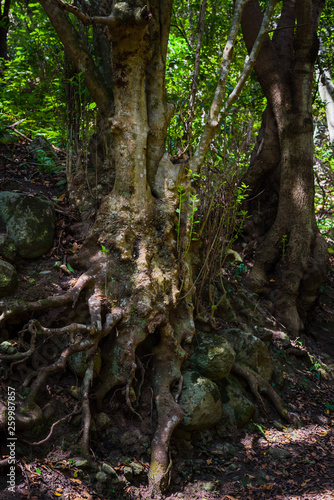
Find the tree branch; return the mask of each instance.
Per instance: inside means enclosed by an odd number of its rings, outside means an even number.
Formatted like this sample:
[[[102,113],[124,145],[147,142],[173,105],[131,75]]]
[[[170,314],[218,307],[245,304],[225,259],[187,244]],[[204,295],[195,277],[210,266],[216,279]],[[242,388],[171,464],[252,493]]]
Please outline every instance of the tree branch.
[[[203,0],[200,14],[199,19],[199,28],[198,39],[196,49],[194,72],[191,88],[189,103],[189,107],[188,118],[186,122],[186,128],[188,137],[188,141],[190,141],[192,132],[192,124],[194,116],[195,110],[195,98],[197,90],[200,66],[200,55],[201,51],[204,28],[205,14],[206,10],[207,0]]]
[[[53,0],[54,2],[59,8],[71,13],[76,17],[86,26],[97,24],[102,24],[106,25],[110,27],[115,27],[121,19],[123,21],[136,20],[134,21],[140,22],[144,21],[146,22],[150,20],[151,16],[147,4],[143,7],[128,11],[129,10],[122,11],[122,15],[116,17],[114,13],[112,13],[108,16],[96,16],[92,17],[85,14],[73,4],[69,4],[61,0]]]
[[[103,82],[102,76],[91,55],[84,46],[79,35],[70,21],[67,14],[60,8],[59,3],[62,0],[55,0],[56,4],[53,0],[38,0],[44,9],[73,63],[79,71],[83,73],[85,83],[92,97],[96,103],[102,114],[109,114],[112,106],[112,100]]]

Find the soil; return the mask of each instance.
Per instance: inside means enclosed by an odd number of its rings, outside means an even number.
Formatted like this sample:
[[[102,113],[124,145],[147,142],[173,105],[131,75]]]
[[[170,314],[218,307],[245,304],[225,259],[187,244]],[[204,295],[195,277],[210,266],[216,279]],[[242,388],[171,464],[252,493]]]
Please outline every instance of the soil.
[[[270,348],[276,367],[273,384],[282,397],[286,408],[299,416],[301,428],[293,428],[280,419],[271,403],[264,401],[263,407],[257,409],[251,421],[243,428],[227,429],[223,424],[215,429],[189,434],[176,432],[171,444],[172,474],[171,485],[165,499],[223,500],[244,499],[321,500],[334,498],[334,275],[332,267],[309,317],[304,335],[295,341],[293,349],[284,349],[272,319],[262,318],[269,333]],[[95,419],[91,442],[92,464],[82,462],[78,449],[80,421],[74,414],[70,424],[64,421],[55,426],[51,437],[39,445],[29,444],[48,436],[49,426],[24,433],[16,444],[15,494],[7,489],[9,467],[4,465],[0,470],[0,499],[92,499],[147,499],[148,447],[154,426],[155,414],[151,391],[145,377],[142,387],[140,403],[134,413],[124,407],[122,389],[118,390],[110,401],[106,401],[103,411],[109,420],[106,425]],[[0,145],[0,190],[17,191],[45,197],[54,202],[57,215],[57,226],[54,247],[42,258],[32,261],[19,260],[15,264],[18,270],[20,298],[34,300],[54,294],[61,294],[81,273],[67,266],[68,258],[79,250],[86,228],[79,216],[69,205],[62,164],[58,173],[41,171],[30,161],[27,146],[20,144],[9,147]],[[78,377],[68,369],[50,380],[41,399],[54,402],[53,423],[76,410],[75,390],[78,386]],[[44,325],[61,326],[73,313],[70,307],[64,307],[60,316],[58,311],[46,311],[39,318]],[[119,486],[98,483],[95,476],[106,463],[114,468],[119,478]],[[29,317],[22,317],[11,321],[0,333],[1,338],[15,338],[18,331]],[[44,362],[47,348],[51,360],[59,351],[59,346],[53,344],[36,354],[34,370]],[[17,398],[27,390],[21,385],[28,373],[14,372],[11,382],[17,389]],[[6,444],[7,436],[2,433],[0,451],[4,460],[8,455]],[[4,380],[0,382],[0,399],[4,399],[7,386]],[[136,463],[141,474],[133,474],[130,467]],[[142,373],[146,377],[149,367],[148,359]],[[80,314],[80,305],[76,314]]]

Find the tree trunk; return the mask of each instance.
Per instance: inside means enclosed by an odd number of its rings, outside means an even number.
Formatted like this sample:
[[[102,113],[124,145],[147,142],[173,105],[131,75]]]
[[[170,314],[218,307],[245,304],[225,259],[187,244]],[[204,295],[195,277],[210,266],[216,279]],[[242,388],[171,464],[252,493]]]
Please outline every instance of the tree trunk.
[[[302,331],[307,311],[315,299],[318,288],[326,273],[328,257],[326,245],[317,228],[314,211],[312,89],[314,65],[318,49],[316,32],[323,1],[285,0],[277,28],[271,41],[268,36],[260,51],[255,68],[256,74],[267,98],[267,108],[250,167],[243,180],[252,190],[251,198],[255,198],[249,209],[256,216],[250,222],[253,230],[262,236],[256,252],[255,264],[250,274],[250,284],[257,292],[267,294],[274,303],[277,317],[290,331],[293,336]],[[248,51],[251,50],[262,16],[258,2],[254,1],[247,4],[243,12],[242,25],[243,34]]]
[[[178,177],[179,167],[172,164],[164,153],[167,129],[171,113],[166,101],[164,78],[172,0],[161,2],[154,0],[150,3],[150,11],[139,1],[115,2],[112,9],[109,2],[94,2],[89,16],[108,16],[112,26],[94,24],[96,52],[102,57],[103,80],[87,54],[84,46],[80,45],[65,13],[50,0],[41,2],[78,69],[84,72],[87,86],[98,104],[103,136],[110,134],[109,162],[116,176],[108,185],[105,180],[111,169],[99,174],[99,184],[104,183],[109,192],[103,194],[94,224],[78,257],[72,264],[85,268],[90,265],[77,288],[79,294],[83,287],[90,287],[89,306],[94,343],[95,349],[101,337],[109,335],[104,347],[104,366],[100,375],[102,381],[94,393],[98,408],[102,408],[104,396],[116,386],[125,386],[126,404],[133,411],[129,393],[135,378],[137,367],[136,349],[150,335],[154,335],[157,340],[153,353],[153,384],[158,417],[157,427],[152,442],[150,478],[151,490],[157,494],[168,485],[169,464],[168,445],[173,431],[183,418],[183,412],[171,393],[171,387],[181,380],[181,365],[186,353],[180,345],[191,341],[194,330],[192,298],[180,299],[180,279],[175,240],[175,209],[178,203],[177,186],[172,177]],[[107,298],[112,307],[107,314],[102,307],[102,297]],[[109,328],[117,316],[117,330]],[[185,281],[182,292],[188,292]],[[111,63],[111,72],[105,70]],[[71,183],[74,192],[76,182]],[[87,441],[83,448],[88,450]]]
[[[9,26],[9,16],[10,4],[10,0],[4,0],[3,6],[1,1],[0,8],[0,59],[8,59],[7,42],[7,37]]]

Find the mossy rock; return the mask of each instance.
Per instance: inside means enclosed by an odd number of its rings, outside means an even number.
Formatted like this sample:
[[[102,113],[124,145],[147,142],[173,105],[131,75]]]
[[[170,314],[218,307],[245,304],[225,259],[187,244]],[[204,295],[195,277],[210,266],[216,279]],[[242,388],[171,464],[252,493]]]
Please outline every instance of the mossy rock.
[[[7,235],[0,235],[0,257],[9,262],[14,262],[17,252],[15,241]]]
[[[17,274],[15,268],[9,263],[5,261],[0,259],[0,296],[5,296],[10,295],[14,291],[17,281]]]
[[[18,193],[13,193],[4,191],[0,193],[0,216],[6,225],[9,236],[13,239],[16,245],[18,253],[21,257],[31,259],[39,257],[50,249],[53,243],[55,224],[55,210],[53,204],[49,201],[40,199],[40,198]]]
[[[217,382],[218,387],[220,392],[224,411],[230,422],[230,424],[239,427],[243,427],[251,418],[255,409],[255,405],[248,399],[245,391],[237,379],[234,376],[230,375],[225,378]]]
[[[202,430],[210,428],[219,423],[223,415],[222,403],[217,385],[212,381],[195,371],[186,371],[183,375],[183,388],[180,399],[180,406],[185,412],[184,417],[180,425],[181,428],[189,431],[194,430]]]
[[[207,334],[199,333],[196,339],[197,343],[195,350],[190,363],[191,368],[213,381],[218,380],[225,377],[229,374],[234,362],[236,354],[230,342],[221,336],[213,334]]]
[[[268,382],[271,378],[274,370],[274,365],[266,344],[257,337],[250,333],[236,328],[232,328],[221,331],[221,333],[232,345],[236,353],[236,362],[246,365],[257,373]]]

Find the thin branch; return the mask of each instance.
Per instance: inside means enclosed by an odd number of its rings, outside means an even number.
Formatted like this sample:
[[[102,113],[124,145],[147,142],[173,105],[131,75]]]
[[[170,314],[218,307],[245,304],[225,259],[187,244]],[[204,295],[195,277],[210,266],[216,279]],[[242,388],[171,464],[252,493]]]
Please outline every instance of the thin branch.
[[[22,438],[19,438],[20,441],[31,446],[38,446],[45,443],[52,435],[54,428],[61,423],[66,420],[73,416],[78,414],[81,410],[76,409],[78,405],[77,404],[74,410],[74,411],[64,417],[53,423],[47,436],[43,439],[37,442],[30,442]]]
[[[199,20],[199,28],[198,39],[196,49],[194,72],[191,89],[189,103],[189,107],[188,118],[186,123],[186,127],[188,139],[189,142],[191,138],[192,128],[192,124],[194,116],[195,110],[195,98],[197,90],[198,84],[200,65],[200,55],[201,51],[204,28],[205,14],[206,10],[207,0],[203,0]]]
[[[112,108],[112,100],[106,87],[102,75],[91,54],[83,44],[81,38],[69,18],[63,7],[58,3],[62,0],[39,0],[65,48],[73,63],[76,67],[78,71],[83,73],[85,82],[90,93],[95,102],[102,113],[108,114]]]

